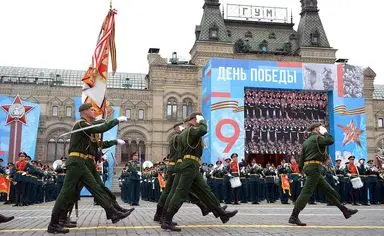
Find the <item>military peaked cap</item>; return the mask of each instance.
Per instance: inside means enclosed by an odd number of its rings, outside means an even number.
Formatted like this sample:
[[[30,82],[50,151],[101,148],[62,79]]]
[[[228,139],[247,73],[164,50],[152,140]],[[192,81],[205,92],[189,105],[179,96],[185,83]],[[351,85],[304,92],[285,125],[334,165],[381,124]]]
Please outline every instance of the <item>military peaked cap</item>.
[[[312,132],[315,128],[319,127],[323,124],[319,123],[315,123],[313,124],[308,127],[308,131]]]
[[[198,115],[202,115],[202,113],[200,112],[193,112],[193,114],[192,112],[186,120],[187,121],[189,121],[193,119]]]
[[[93,105],[89,103],[85,103],[81,105],[80,104],[79,111],[80,112],[90,109],[92,106]]]

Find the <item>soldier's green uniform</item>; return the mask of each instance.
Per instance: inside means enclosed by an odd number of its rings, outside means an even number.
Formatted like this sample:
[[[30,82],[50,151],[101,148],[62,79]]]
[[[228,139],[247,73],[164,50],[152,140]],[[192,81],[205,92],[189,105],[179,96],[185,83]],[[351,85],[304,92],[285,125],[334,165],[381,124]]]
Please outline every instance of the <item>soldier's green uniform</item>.
[[[164,219],[162,223],[162,228],[167,229],[180,231],[180,229],[175,228],[172,224],[172,219],[188,196],[190,192],[194,193],[214,214],[219,216],[224,223],[228,221],[230,217],[234,216],[238,211],[227,212],[222,209],[219,202],[203,178],[199,171],[200,164],[200,160],[203,150],[202,136],[204,136],[207,132],[207,125],[205,120],[200,120],[198,126],[186,128],[180,135],[179,152],[183,159],[182,163],[180,165],[180,178],[176,188],[176,190],[170,201],[169,207],[163,212],[164,216]],[[189,120],[195,119],[198,113],[191,113]]]
[[[133,206],[137,206],[139,205],[140,195],[140,177],[139,173],[140,169],[140,163],[137,161],[133,161],[133,159],[130,163],[132,164],[127,167],[128,176],[127,183],[129,190],[129,203]]]
[[[56,200],[54,207],[52,211],[51,220],[48,229],[48,233],[66,233],[70,231],[63,229],[59,222],[60,218],[67,218],[67,212],[77,199],[77,189],[80,182],[89,190],[96,200],[106,211],[108,216],[114,221],[124,218],[130,214],[123,214],[115,209],[109,199],[108,195],[103,188],[97,181],[89,168],[86,167],[90,158],[94,158],[94,150],[90,149],[91,145],[91,135],[108,131],[119,123],[118,119],[113,119],[102,124],[83,131],[73,133],[70,138],[69,151],[69,157],[66,163],[66,176],[60,193]],[[85,120],[75,123],[73,130],[89,127],[90,123],[86,122]],[[91,108],[91,104],[82,104],[79,109],[80,112]]]
[[[340,204],[339,196],[337,192],[332,188],[322,175],[322,171],[323,169],[322,164],[325,160],[326,156],[326,148],[334,143],[334,140],[332,136],[326,132],[322,135],[317,131],[313,131],[320,127],[321,130],[321,124],[314,124],[309,128],[312,133],[304,143],[303,143],[301,156],[299,165],[306,175],[306,181],[300,194],[296,201],[292,214],[289,220],[289,223],[305,226],[306,224],[301,222],[298,217],[300,211],[304,209],[315,189],[318,187],[324,192],[328,200],[332,205],[336,205],[343,213],[346,219],[357,212],[357,210],[351,210]]]
[[[166,203],[168,197],[174,195],[170,195],[173,186],[175,186],[175,190],[179,179],[178,177],[176,182],[175,180],[176,175],[176,169],[175,165],[179,157],[179,153],[177,149],[179,142],[179,135],[177,134],[170,140],[169,145],[170,152],[169,153],[169,161],[166,174],[166,184],[164,189],[161,195],[157,205],[157,210],[154,217],[154,221],[160,221],[161,216],[163,212],[164,207],[168,207]],[[189,193],[189,200],[193,203],[197,205],[201,209],[204,216],[206,215],[211,211],[194,195]]]

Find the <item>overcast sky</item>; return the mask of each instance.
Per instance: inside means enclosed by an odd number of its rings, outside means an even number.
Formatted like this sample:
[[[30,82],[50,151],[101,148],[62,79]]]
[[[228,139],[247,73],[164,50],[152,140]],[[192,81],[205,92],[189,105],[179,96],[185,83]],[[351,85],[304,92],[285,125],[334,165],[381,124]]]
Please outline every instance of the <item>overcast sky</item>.
[[[0,23],[1,27],[0,44],[0,65],[30,67],[86,70],[91,62],[91,58],[102,22],[109,8],[109,0],[0,0]],[[162,56],[167,58],[171,57],[172,52],[176,51],[181,58],[190,59],[189,51],[193,45],[195,38],[194,31],[195,25],[200,24],[204,0],[113,0],[113,5],[118,11],[116,18],[116,36],[118,71],[147,73],[148,67],[146,56],[149,47],[158,47]],[[384,53],[382,36],[384,27],[378,23],[383,21],[382,10],[378,5],[379,0],[318,0],[319,13],[329,41],[332,47],[338,49],[337,58],[348,58],[350,64],[365,66],[370,66],[377,74],[375,83],[384,84],[384,66],[380,64]],[[286,7],[292,10],[296,30],[300,19],[300,0],[221,0],[222,5],[229,3],[248,4],[262,6],[273,6]]]

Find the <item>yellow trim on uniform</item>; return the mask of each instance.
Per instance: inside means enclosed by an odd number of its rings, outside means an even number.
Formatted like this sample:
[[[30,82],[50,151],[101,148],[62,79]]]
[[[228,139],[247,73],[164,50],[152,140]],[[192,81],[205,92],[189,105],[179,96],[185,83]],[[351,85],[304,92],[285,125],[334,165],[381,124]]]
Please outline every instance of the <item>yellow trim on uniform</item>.
[[[306,161],[305,160],[304,165],[311,164],[317,164],[322,165],[322,162],[321,161],[317,161],[314,160],[310,161]]]
[[[177,163],[181,163],[182,161],[182,159],[178,159],[177,162]]]
[[[94,159],[94,156],[89,154],[85,154],[77,152],[72,152],[68,154],[70,155],[69,156],[76,157],[85,158],[83,159],[91,158],[89,159]]]
[[[185,159],[189,159],[199,162],[200,160],[200,158],[196,156],[190,155],[184,155],[183,159],[184,158]]]
[[[167,164],[171,166],[175,165],[175,162],[170,162]]]

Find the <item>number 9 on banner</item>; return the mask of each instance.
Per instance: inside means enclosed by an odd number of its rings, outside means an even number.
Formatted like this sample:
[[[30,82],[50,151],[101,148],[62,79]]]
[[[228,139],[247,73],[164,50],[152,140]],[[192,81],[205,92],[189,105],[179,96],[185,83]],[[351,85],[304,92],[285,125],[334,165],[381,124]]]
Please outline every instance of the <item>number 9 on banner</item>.
[[[235,120],[231,119],[223,119],[218,122],[215,129],[216,137],[221,141],[227,144],[223,151],[224,153],[228,153],[236,142],[240,134],[240,128],[238,124]],[[231,136],[224,136],[222,130],[224,125],[228,125],[231,126],[234,132],[233,133]]]

